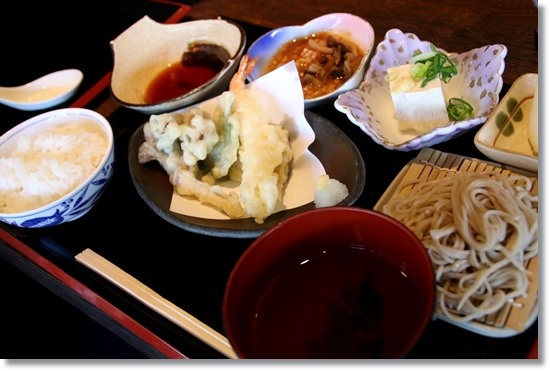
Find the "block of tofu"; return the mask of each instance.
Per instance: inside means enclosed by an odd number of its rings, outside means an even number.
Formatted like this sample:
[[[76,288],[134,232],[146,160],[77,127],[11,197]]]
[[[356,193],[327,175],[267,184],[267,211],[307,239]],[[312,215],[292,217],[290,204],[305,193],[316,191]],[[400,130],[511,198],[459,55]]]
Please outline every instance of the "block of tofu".
[[[420,134],[424,134],[436,127],[446,124],[449,120],[446,108],[446,103],[442,88],[441,81],[437,78],[429,82],[425,87],[421,87],[421,81],[416,81],[411,77],[410,72],[413,64],[407,64],[395,67],[388,68],[389,84],[396,117],[401,131],[413,131]]]

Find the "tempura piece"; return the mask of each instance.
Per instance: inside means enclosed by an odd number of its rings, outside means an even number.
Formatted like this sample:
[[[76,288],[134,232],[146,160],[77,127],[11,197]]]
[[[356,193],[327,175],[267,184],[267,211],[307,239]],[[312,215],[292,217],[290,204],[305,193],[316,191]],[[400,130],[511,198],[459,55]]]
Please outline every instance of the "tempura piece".
[[[151,132],[151,127],[150,122],[145,124],[144,130],[146,141],[139,147],[138,154],[138,161],[143,164],[152,161],[156,161],[161,165],[168,175],[170,183],[174,186],[175,191],[182,196],[191,196],[195,197],[200,201],[208,204],[222,211],[232,218],[241,218],[245,215],[240,204],[238,195],[234,193],[225,193],[221,187],[209,184],[201,181],[196,178],[199,172],[197,165],[189,166],[183,160],[179,146],[174,146],[174,150],[169,154],[157,149],[154,142],[154,136]]]
[[[235,99],[234,95],[228,92],[224,92],[218,99],[218,105],[213,115],[213,119],[216,124],[219,136],[219,140],[205,160],[205,164],[209,170],[214,179],[219,179],[227,175],[232,165],[237,161],[239,145],[239,135],[240,129],[238,116],[232,113],[232,107]]]
[[[234,111],[239,115],[240,135],[239,159],[242,165],[242,178],[240,188],[240,196],[241,204],[247,215],[254,218],[257,223],[263,223],[264,219],[273,213],[278,201],[282,199],[285,185],[288,178],[289,164],[292,159],[292,153],[288,137],[288,131],[280,125],[270,123],[268,116],[253,95],[247,88],[244,83],[246,76],[252,69],[256,61],[245,55],[242,59],[238,71],[230,83],[230,92],[235,94]]]
[[[201,202],[211,205],[227,214],[231,218],[241,218],[245,216],[237,194],[233,192],[226,193],[219,185],[211,185],[205,182],[198,180],[192,172],[180,167],[170,177],[170,181],[175,187],[175,191],[182,196],[191,196],[195,197]]]
[[[181,134],[179,126],[174,118],[168,114],[152,115],[149,121],[144,126],[143,130],[145,141],[140,147],[138,151],[138,160],[141,164],[155,160],[157,161],[169,175],[178,167],[183,166],[187,169],[191,169],[183,160],[183,152],[180,146],[178,138]],[[196,166],[193,170],[196,171]]]
[[[195,107],[184,113],[173,115],[180,125],[181,134],[179,138],[181,142],[181,149],[183,150],[184,162],[190,166],[197,164],[198,161],[205,160],[206,156],[213,150],[214,146],[218,143],[219,137],[217,132],[216,125],[206,112]]]
[[[156,147],[159,150],[167,154],[169,154],[178,149],[180,145],[178,140],[182,133],[180,126],[175,117],[170,114],[161,114],[159,115],[151,115],[149,122],[144,126],[144,132],[145,140]]]
[[[171,174],[177,169],[181,167],[194,173],[197,171],[197,167],[190,167],[184,163],[182,155],[175,151],[169,154],[164,153],[164,152],[157,149],[154,144],[146,141],[139,147],[138,154],[138,159],[139,163],[146,163],[152,161],[156,161],[160,164],[167,174]]]

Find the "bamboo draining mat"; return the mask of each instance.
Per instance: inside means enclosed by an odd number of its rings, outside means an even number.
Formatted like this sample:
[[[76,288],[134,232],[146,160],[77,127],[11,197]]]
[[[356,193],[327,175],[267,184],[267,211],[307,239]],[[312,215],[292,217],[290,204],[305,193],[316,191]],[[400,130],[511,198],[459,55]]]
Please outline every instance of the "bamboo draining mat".
[[[417,157],[408,163],[397,176],[373,208],[378,211],[382,211],[384,205],[390,201],[397,193],[401,189],[400,193],[403,195],[410,191],[411,187],[402,187],[406,182],[417,179],[428,181],[451,175],[457,172],[473,172],[496,171],[507,176],[513,173],[525,175],[531,179],[533,183],[531,191],[534,195],[538,195],[538,178],[537,174],[491,162],[487,162],[463,156],[443,152],[424,147],[420,152]],[[533,279],[530,283],[527,298],[516,298],[513,304],[509,303],[499,311],[482,319],[463,323],[449,319],[437,310],[435,314],[436,318],[450,322],[458,326],[483,335],[494,337],[506,337],[515,335],[524,331],[538,318],[538,256],[526,262],[526,267],[531,273]]]

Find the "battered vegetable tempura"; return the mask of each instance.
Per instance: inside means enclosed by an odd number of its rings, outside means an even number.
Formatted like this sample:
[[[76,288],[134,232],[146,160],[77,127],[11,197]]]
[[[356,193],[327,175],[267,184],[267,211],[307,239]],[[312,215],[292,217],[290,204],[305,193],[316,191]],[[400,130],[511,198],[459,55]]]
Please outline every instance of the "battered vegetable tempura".
[[[252,69],[256,61],[245,55],[242,59],[238,71],[232,79],[229,91],[223,93],[218,99],[218,104],[212,116],[196,107],[184,113],[153,115],[144,127],[145,142],[141,145],[138,154],[140,164],[156,160],[168,174],[176,192],[182,195],[195,197],[201,202],[214,206],[232,218],[241,218],[250,217],[260,224],[274,212],[278,201],[282,200],[285,186],[289,177],[292,154],[288,131],[278,124],[269,122],[268,116],[244,83],[246,76]],[[240,181],[239,192],[227,192],[215,183],[225,177]]]
[[[280,125],[270,124],[267,115],[251,93],[244,84],[244,79],[254,67],[255,60],[249,60],[247,55],[242,59],[239,70],[230,85],[230,90],[235,96],[234,111],[239,115],[240,127],[240,137],[239,158],[242,169],[242,176],[240,190],[241,204],[247,215],[255,218],[257,223],[262,223],[264,219],[273,213],[278,200],[282,198],[284,186],[288,180],[289,166],[292,159],[292,151],[289,143],[288,132]]]

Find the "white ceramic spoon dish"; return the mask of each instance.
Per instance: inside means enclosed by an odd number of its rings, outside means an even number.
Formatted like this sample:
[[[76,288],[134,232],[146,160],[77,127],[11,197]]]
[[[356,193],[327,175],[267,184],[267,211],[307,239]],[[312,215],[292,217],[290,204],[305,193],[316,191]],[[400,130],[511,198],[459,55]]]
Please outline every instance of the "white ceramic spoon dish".
[[[76,91],[83,79],[83,73],[77,69],[65,69],[48,74],[24,85],[12,87],[0,87],[0,103],[20,110],[29,111],[39,110],[51,107],[62,103],[69,99]]]

